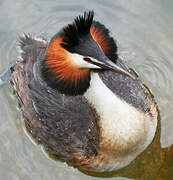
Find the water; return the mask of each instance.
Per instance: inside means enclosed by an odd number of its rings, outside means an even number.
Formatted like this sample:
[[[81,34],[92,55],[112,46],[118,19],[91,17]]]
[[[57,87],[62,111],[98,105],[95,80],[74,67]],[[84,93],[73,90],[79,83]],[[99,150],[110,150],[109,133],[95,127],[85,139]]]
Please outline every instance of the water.
[[[173,17],[173,0],[133,0],[129,1],[123,0],[119,1],[107,0],[84,1],[76,0],[71,1],[63,0],[47,1],[49,0],[0,0],[0,73],[3,73],[11,65],[15,62],[17,55],[16,41],[19,33],[28,32],[37,35],[43,35],[46,37],[51,37],[64,25],[71,22],[73,18],[87,10],[94,9],[95,13],[95,19],[99,20],[107,26],[117,40],[119,48],[119,53],[130,66],[137,72],[144,83],[148,86],[155,97],[158,104],[158,108],[160,113],[158,130],[153,142],[145,152],[140,156],[129,166],[117,172],[105,173],[100,174],[96,173],[81,172],[77,169],[70,167],[63,163],[50,158],[44,151],[41,145],[38,145],[26,132],[21,112],[18,108],[17,102],[10,85],[8,84],[2,89],[0,89],[0,173],[0,179],[11,180],[31,180],[35,179],[40,180],[56,179],[61,180],[95,180],[99,177],[120,180],[128,179],[151,180],[157,179],[162,180],[173,180],[173,136],[172,132],[173,126],[173,108],[173,77],[172,79],[173,72],[173,49],[173,35],[172,31],[173,27],[173,22],[171,17]]]

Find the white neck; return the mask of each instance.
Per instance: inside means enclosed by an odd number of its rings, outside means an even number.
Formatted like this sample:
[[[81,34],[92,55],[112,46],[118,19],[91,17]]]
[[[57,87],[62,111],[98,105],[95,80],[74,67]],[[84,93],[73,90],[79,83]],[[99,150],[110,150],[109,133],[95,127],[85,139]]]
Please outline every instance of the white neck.
[[[134,148],[139,148],[136,146],[140,143],[143,149],[150,143],[154,135],[156,124],[151,121],[151,117],[143,113],[127,103],[122,99],[121,99],[108,88],[102,81],[97,73],[92,72],[91,75],[90,87],[89,88],[84,95],[84,96],[88,101],[95,109],[100,118],[98,124],[99,122],[101,141],[101,146],[106,148],[110,143],[110,147],[114,146],[112,151],[116,153],[117,147],[121,152],[129,150],[129,145],[132,152]],[[154,130],[152,130],[153,128],[154,126]]]

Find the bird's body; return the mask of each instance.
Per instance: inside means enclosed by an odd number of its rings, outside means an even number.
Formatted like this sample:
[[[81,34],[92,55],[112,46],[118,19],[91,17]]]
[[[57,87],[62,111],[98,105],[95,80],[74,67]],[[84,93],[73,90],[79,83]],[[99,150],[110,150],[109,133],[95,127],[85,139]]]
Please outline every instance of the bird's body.
[[[27,127],[35,138],[38,140],[53,154],[66,161],[71,165],[93,171],[109,171],[121,168],[127,165],[141,153],[151,142],[154,136],[157,124],[157,115],[155,103],[153,99],[148,91],[139,80],[127,76],[133,76],[133,74],[129,69],[121,60],[116,57],[116,53],[111,53],[116,50],[115,45],[110,51],[109,46],[112,42],[107,29],[98,22],[92,22],[90,29],[91,37],[99,44],[105,55],[112,61],[109,65],[108,69],[101,69],[104,65],[101,61],[101,68],[94,69],[97,63],[99,52],[97,52],[97,56],[92,54],[88,49],[77,48],[77,44],[73,49],[69,46],[70,42],[69,37],[65,41],[65,45],[60,43],[63,42],[62,38],[67,35],[70,31],[63,33],[62,30],[49,41],[35,39],[29,36],[22,37],[20,41],[20,45],[23,52],[21,56],[23,61],[17,63],[14,69],[11,81],[19,99]],[[109,68],[113,66],[112,62],[129,74],[125,75],[111,70]],[[94,66],[86,64],[90,57],[93,57]],[[78,58],[84,56],[85,64],[79,63]],[[79,29],[79,25],[76,19],[74,27]],[[89,44],[92,40],[81,41]],[[82,68],[77,69],[75,63]],[[75,59],[74,62],[69,60],[70,58]],[[85,16],[83,20],[89,20]],[[110,38],[108,42],[105,38]],[[66,52],[66,56],[61,56]],[[55,62],[59,59],[59,63]],[[68,83],[73,80],[75,82]],[[70,57],[69,59],[64,57]]]

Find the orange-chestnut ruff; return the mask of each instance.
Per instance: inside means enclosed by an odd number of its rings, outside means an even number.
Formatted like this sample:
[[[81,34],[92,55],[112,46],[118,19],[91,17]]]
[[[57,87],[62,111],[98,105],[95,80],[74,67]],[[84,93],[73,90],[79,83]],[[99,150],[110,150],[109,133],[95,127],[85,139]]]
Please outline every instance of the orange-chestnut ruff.
[[[53,41],[50,46],[48,50],[48,54],[46,64],[47,66],[52,72],[55,76],[59,76],[61,80],[67,80],[71,82],[72,84],[74,81],[76,86],[78,82],[85,77],[89,75],[90,71],[89,69],[80,68],[75,64],[73,62],[69,54],[71,53],[69,52],[60,45],[63,43],[63,38],[61,37],[59,37]],[[103,33],[103,32],[93,25],[92,24],[90,31],[91,34],[94,40],[98,43],[105,54],[106,55],[108,54],[109,46],[107,39]]]

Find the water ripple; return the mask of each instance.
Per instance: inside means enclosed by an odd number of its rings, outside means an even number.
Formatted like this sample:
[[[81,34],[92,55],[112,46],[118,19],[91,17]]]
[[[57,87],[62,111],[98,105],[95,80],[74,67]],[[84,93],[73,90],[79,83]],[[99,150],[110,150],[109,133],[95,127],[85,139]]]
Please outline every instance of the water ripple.
[[[11,63],[15,62],[17,55],[16,48],[16,40],[18,35],[24,32],[36,35],[44,35],[51,38],[63,26],[71,22],[73,18],[87,10],[95,10],[95,19],[105,24],[110,30],[120,43],[126,47],[120,49],[120,56],[124,57],[127,63],[137,72],[144,83],[150,88],[156,99],[161,114],[162,132],[161,142],[163,146],[168,146],[173,143],[173,134],[172,136],[173,123],[172,119],[173,115],[172,106],[173,108],[173,99],[171,95],[173,94],[173,81],[172,74],[173,65],[170,58],[172,55],[172,23],[170,19],[171,15],[161,7],[159,3],[156,4],[153,0],[134,0],[130,2],[123,0],[119,1],[105,0],[101,2],[98,0],[93,1],[85,0],[87,1],[74,0],[76,1],[58,0],[53,1],[41,0],[36,1],[34,0],[2,0],[0,3],[0,18],[1,22],[0,31],[0,40],[1,44],[0,49],[0,73],[5,71],[9,67]],[[0,151],[0,156],[1,164],[0,173],[3,172],[3,179],[10,179],[65,179],[78,180],[82,179],[87,180],[91,178],[81,173],[74,168],[70,168],[63,164],[46,158],[38,145],[32,143],[26,135],[23,129],[24,125],[21,115],[17,110],[16,105],[16,99],[12,94],[10,86],[5,86],[5,89],[2,89],[0,95],[1,100],[0,109],[0,133],[1,135],[0,140],[1,144]],[[146,54],[153,54],[147,52],[150,49],[155,55],[142,59],[138,57],[146,57]],[[162,44],[163,53],[160,47]]]

